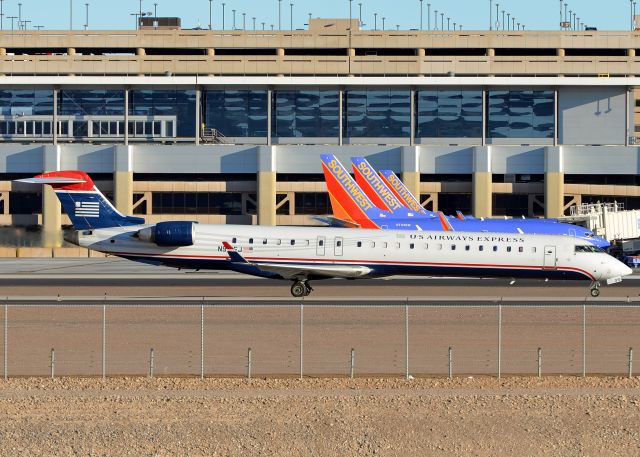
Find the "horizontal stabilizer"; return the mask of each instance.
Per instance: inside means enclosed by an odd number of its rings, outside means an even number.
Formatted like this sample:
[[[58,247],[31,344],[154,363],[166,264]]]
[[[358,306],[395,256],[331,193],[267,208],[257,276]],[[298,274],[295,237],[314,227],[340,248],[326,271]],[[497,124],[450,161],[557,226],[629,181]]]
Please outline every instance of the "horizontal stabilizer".
[[[229,256],[231,261],[235,263],[249,263],[231,244],[226,241],[222,243],[226,251]]]
[[[352,228],[361,228],[361,225],[356,222],[348,220],[342,219],[332,216],[313,216],[312,218],[331,227]]]
[[[33,184],[76,184],[85,183],[86,180],[74,178],[62,177],[32,177],[34,178],[19,179],[14,182],[19,182]]]

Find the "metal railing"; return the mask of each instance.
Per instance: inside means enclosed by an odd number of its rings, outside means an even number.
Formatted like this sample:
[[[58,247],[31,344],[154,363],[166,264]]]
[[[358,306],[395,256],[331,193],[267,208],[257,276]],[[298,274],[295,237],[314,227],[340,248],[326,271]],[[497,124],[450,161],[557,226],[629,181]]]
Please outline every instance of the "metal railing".
[[[486,375],[500,377],[511,375],[542,376],[548,374],[633,376],[633,347],[640,345],[640,306],[634,303],[565,305],[468,304],[342,305],[299,304],[267,305],[218,305],[211,303],[175,305],[126,305],[106,303],[102,305],[44,305],[6,304],[0,308],[4,322],[2,344],[4,380],[14,376],[195,376],[297,377],[312,376],[400,376],[405,377]]]

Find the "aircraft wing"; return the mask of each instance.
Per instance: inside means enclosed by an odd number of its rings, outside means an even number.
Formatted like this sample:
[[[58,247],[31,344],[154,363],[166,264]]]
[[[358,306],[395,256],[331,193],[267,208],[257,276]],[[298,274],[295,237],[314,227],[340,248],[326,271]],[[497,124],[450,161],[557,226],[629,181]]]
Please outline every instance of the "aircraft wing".
[[[253,263],[258,268],[266,272],[277,274],[287,279],[305,278],[311,276],[319,276],[329,278],[351,278],[364,277],[371,273],[371,269],[363,266],[335,265],[292,264]]]

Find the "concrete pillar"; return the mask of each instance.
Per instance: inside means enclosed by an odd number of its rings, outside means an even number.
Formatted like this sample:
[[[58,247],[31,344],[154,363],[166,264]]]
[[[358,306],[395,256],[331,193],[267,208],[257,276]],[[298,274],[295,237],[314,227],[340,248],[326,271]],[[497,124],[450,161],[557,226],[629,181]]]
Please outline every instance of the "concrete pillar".
[[[426,56],[426,50],[423,48],[419,48],[417,51],[417,55],[422,58]]]
[[[133,211],[133,183],[132,158],[132,146],[115,145],[114,148],[114,203],[116,209],[125,215],[132,215]]]
[[[492,196],[493,198],[492,183],[491,152],[491,146],[474,147],[473,160],[472,191],[472,208],[474,217],[492,217]]]
[[[558,58],[559,57],[565,57],[566,53],[564,48],[560,48],[556,50]]]
[[[146,51],[145,48],[136,48],[136,55],[139,56],[144,56],[146,55]]]
[[[215,56],[215,49],[213,48],[208,48],[207,51],[207,56]]]
[[[348,57],[352,58],[356,56],[356,50],[353,48],[349,48],[348,51]]]
[[[487,50],[487,56],[491,57],[495,57],[495,50],[494,48],[490,48],[488,49]]]
[[[627,52],[627,56],[632,57],[636,57],[636,49],[628,49]]]
[[[284,57],[285,55],[285,49],[283,48],[277,48],[277,56],[280,57]]]
[[[420,146],[410,146],[408,147],[403,147],[401,160],[402,170],[402,181],[412,194],[420,201]]]
[[[563,160],[562,146],[556,147],[545,147],[545,217],[550,218],[561,217],[564,213],[564,183]]]
[[[70,56],[75,56],[76,54],[76,50],[77,49],[69,47],[71,48],[67,48],[67,55]]]
[[[61,223],[61,205],[53,189],[49,185],[43,186],[42,201],[42,218],[43,242],[45,247],[56,247],[61,245],[62,238]],[[42,147],[43,155],[43,167],[45,172],[60,170],[60,147],[56,145],[46,145]]]
[[[276,146],[262,146],[258,148],[257,196],[258,202],[257,208],[258,224],[263,225],[276,226]]]

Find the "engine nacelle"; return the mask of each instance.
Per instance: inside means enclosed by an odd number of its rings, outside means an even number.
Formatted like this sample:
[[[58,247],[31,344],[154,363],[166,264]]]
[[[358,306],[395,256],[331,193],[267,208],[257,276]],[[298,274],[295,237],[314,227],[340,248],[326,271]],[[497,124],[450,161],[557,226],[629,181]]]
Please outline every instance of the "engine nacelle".
[[[153,226],[142,229],[137,233],[140,240],[151,242],[159,246],[190,246],[194,244],[195,240],[195,226],[196,222],[188,221],[171,221],[167,222],[160,222]]]

